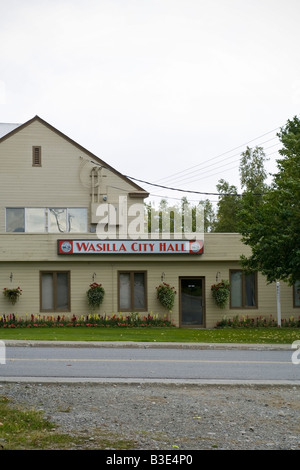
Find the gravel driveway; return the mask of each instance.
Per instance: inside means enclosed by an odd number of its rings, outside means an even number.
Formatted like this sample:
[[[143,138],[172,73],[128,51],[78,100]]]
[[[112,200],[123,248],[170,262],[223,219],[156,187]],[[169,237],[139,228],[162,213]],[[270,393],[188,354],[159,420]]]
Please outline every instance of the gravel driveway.
[[[291,385],[201,385],[138,383],[20,383],[2,382],[0,386],[0,395],[5,395],[15,403],[39,410],[43,410],[46,416],[62,431],[82,436],[82,449],[90,448],[99,430],[106,435],[113,433],[114,437],[131,439],[131,449],[148,450],[209,450],[213,449],[242,450],[266,449],[273,450],[300,450],[300,387]],[[113,442],[108,448],[113,448]]]

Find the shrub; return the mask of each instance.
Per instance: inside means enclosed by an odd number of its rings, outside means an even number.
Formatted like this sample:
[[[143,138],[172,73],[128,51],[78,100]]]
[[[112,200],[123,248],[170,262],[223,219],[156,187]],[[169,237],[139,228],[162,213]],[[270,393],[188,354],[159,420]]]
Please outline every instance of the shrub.
[[[224,318],[216,323],[216,328],[248,328],[255,327],[253,328],[264,327],[279,327],[276,318],[271,315],[267,318],[260,316],[253,318],[247,316],[243,316],[239,317],[238,315],[232,318],[222,317]],[[295,328],[300,327],[300,315],[297,320],[292,316],[287,319],[281,319],[281,327],[291,327]]]

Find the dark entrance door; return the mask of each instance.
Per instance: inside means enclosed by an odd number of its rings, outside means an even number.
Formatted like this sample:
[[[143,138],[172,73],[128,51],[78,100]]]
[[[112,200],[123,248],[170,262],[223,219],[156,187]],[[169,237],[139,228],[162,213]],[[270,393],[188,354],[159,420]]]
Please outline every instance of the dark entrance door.
[[[204,278],[199,277],[193,278],[180,278],[180,291],[181,313],[181,326],[204,326]]]

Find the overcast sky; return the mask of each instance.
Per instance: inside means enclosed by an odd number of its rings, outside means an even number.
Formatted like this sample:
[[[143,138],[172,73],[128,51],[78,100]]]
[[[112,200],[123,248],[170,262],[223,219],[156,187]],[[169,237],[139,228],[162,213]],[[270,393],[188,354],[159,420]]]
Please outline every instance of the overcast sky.
[[[191,191],[216,192],[216,184],[222,178],[239,187],[239,155],[247,146],[262,145],[270,159],[268,169],[275,172],[278,146],[276,133],[288,120],[299,114],[300,104],[300,0],[9,0],[0,0],[0,122],[22,123],[38,115],[124,174],[145,181]],[[170,204],[185,195],[192,201],[207,198],[216,201],[217,197],[170,191],[139,183],[154,195],[171,197]]]

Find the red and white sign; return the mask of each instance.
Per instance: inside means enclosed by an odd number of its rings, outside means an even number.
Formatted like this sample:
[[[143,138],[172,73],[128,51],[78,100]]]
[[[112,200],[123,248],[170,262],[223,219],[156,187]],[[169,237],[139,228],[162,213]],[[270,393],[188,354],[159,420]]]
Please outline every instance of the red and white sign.
[[[102,255],[111,254],[203,254],[203,240],[197,241],[175,240],[107,240],[103,241],[97,240],[58,240],[58,255],[83,254],[83,255],[92,254]]]

